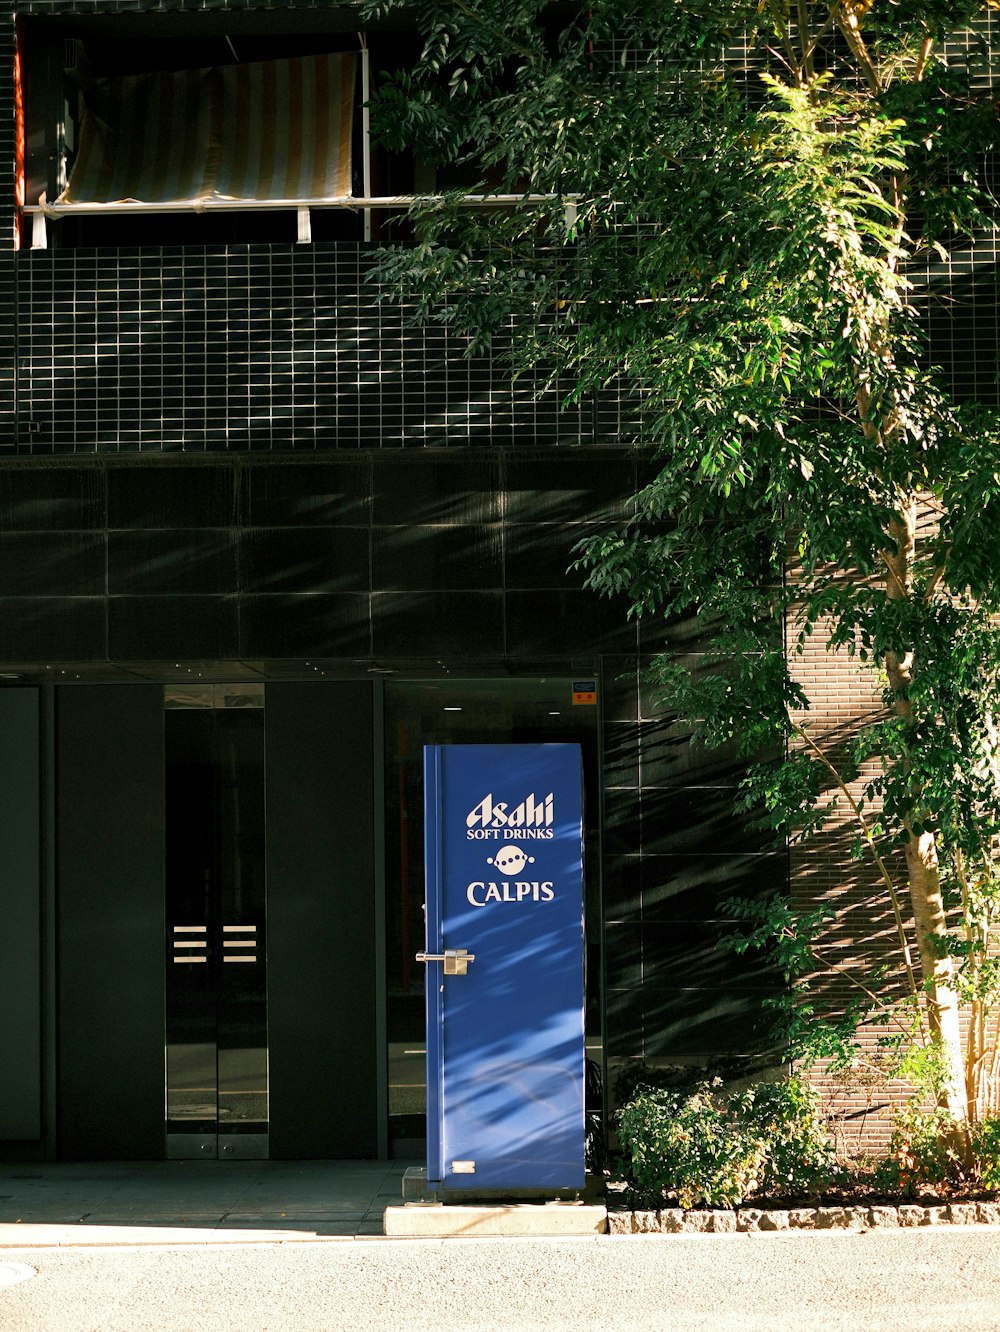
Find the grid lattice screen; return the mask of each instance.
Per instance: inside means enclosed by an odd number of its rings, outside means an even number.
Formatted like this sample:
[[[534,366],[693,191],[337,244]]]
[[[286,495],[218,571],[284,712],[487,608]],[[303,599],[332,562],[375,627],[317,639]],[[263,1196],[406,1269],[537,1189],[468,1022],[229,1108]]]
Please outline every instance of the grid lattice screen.
[[[406,307],[378,300],[378,290],[365,281],[368,253],[356,243],[327,243],[310,245],[30,252],[19,257],[19,449],[29,452],[256,449],[586,442],[594,437],[590,408],[562,409],[564,387],[541,393],[529,377],[514,382],[501,357],[468,359],[463,342],[436,325],[411,327]]]

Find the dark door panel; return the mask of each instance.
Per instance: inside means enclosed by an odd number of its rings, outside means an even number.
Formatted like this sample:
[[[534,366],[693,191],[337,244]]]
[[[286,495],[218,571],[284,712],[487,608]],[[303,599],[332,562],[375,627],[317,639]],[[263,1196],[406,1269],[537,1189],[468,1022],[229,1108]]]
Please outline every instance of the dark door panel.
[[[377,997],[374,814],[373,695],[368,682],[269,683],[267,693],[267,857],[269,928],[269,1048],[271,1079],[270,1137],[272,1158],[358,1158],[378,1155]]]
[[[164,902],[163,695],[160,686],[72,685],[57,690],[58,948],[58,1152],[68,1159],[154,1159],[163,1157]]]

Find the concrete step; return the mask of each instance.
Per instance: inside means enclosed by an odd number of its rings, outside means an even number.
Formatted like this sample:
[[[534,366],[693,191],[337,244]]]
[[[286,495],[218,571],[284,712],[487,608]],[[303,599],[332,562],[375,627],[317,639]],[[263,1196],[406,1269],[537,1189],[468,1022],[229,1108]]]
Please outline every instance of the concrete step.
[[[415,1238],[521,1237],[607,1234],[607,1210],[605,1206],[574,1202],[496,1205],[427,1203],[415,1202],[386,1208],[384,1219],[384,1232],[387,1236]]]

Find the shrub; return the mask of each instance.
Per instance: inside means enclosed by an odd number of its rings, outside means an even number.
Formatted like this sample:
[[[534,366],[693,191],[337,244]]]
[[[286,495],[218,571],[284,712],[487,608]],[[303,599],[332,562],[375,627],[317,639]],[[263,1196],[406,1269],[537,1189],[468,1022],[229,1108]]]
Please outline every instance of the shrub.
[[[727,1096],[718,1078],[687,1091],[674,1088],[640,1087],[618,1114],[619,1141],[627,1159],[626,1176],[636,1194],[646,1205],[658,1205],[674,1194],[680,1206],[733,1206],[752,1196],[783,1196],[810,1191],[829,1179],[834,1167],[833,1147],[816,1118],[814,1096],[796,1079],[761,1085]]]
[[[975,1125],[972,1132],[972,1154],[980,1181],[985,1188],[992,1190],[1000,1190],[1000,1118],[990,1118]]]
[[[963,1174],[962,1161],[953,1144],[953,1123],[944,1111],[906,1107],[896,1113],[887,1156],[876,1166],[875,1177],[876,1186],[886,1192],[912,1196],[923,1186],[939,1186],[960,1181]]]
[[[641,1088],[618,1114],[619,1140],[629,1159],[629,1182],[643,1202],[658,1206],[673,1192],[683,1208],[702,1203],[712,1206],[731,1206],[739,1201],[755,1186],[763,1155],[762,1144],[748,1136],[733,1118],[715,1090],[717,1083],[704,1083],[688,1095],[665,1088]]]
[[[781,1081],[757,1084],[732,1098],[730,1105],[742,1122],[759,1136],[766,1146],[757,1191],[760,1196],[801,1196],[820,1191],[828,1185],[838,1170],[834,1144],[817,1114],[818,1093],[795,1076]]]

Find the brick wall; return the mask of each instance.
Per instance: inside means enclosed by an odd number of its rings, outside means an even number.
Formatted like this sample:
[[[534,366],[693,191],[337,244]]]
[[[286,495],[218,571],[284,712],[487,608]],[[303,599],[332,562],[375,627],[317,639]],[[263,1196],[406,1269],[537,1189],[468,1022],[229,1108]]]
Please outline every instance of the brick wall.
[[[832,912],[817,941],[817,953],[825,965],[810,978],[810,991],[822,1011],[835,1015],[859,995],[859,982],[889,1002],[909,992],[891,893],[870,852],[862,847],[861,825],[848,799],[831,776],[824,785],[824,796],[835,802],[834,812],[822,832],[805,843],[791,846],[789,857],[791,901],[802,912],[825,906]],[[793,673],[812,703],[804,723],[809,735],[836,769],[848,757],[861,723],[884,710],[877,678],[843,650],[828,649],[829,623],[820,623],[800,654],[790,656]],[[851,1153],[882,1148],[891,1130],[889,1112],[908,1093],[903,1083],[887,1081],[882,1073],[878,1042],[888,1029],[874,1024],[861,1030],[859,1064],[847,1072],[833,1074],[825,1063],[812,1070],[809,1077],[820,1089],[842,1147]],[[881,845],[879,849],[895,887],[905,923],[909,913],[904,866]],[[846,788],[855,801],[877,768],[870,762]],[[911,924],[905,933],[915,959],[916,943]]]

